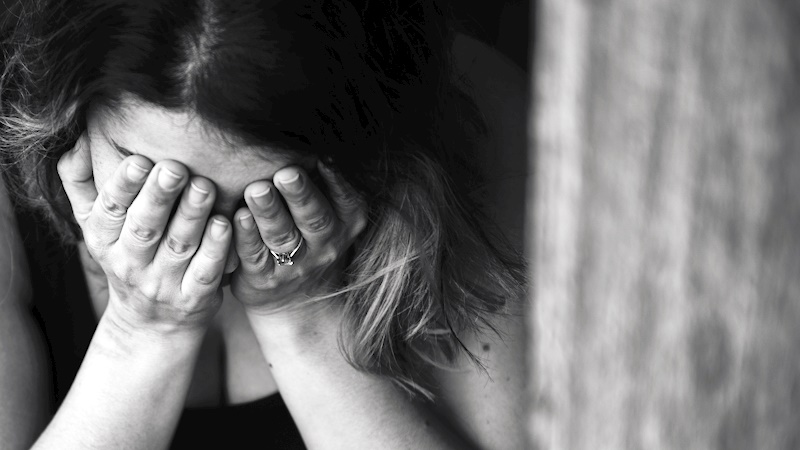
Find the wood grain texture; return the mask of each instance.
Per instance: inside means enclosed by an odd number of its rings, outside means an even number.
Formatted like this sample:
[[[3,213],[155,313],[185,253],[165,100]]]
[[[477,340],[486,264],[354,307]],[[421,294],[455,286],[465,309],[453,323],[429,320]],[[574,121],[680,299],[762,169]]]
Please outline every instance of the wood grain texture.
[[[537,7],[537,42],[533,75],[534,109],[530,129],[534,151],[528,247],[533,273],[530,356],[533,402],[529,427],[533,447],[545,449],[800,449],[800,72],[800,2],[785,0],[541,0]]]

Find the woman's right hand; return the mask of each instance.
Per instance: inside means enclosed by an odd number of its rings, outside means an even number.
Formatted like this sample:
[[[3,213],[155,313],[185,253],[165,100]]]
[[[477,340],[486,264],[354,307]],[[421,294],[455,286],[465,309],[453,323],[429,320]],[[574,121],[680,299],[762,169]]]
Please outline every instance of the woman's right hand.
[[[71,151],[62,156],[58,164],[58,171],[90,254],[105,272],[109,283],[109,303],[105,313],[121,327],[165,333],[186,330],[204,331],[223,301],[220,286],[232,235],[231,226],[224,216],[209,217],[215,198],[214,183],[200,177],[189,178],[188,169],[174,161],[162,161],[155,165],[142,155],[131,155],[121,162],[115,172],[98,193],[94,181],[89,147],[86,137],[82,136]],[[179,204],[174,216],[170,217],[176,200]]]

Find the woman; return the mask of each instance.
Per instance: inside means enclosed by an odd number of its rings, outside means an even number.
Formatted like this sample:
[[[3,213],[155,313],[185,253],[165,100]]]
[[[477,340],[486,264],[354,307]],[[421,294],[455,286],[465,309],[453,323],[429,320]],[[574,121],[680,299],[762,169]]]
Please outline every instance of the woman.
[[[15,161],[8,174],[21,197],[47,213],[68,241],[77,242],[99,323],[70,391],[37,441],[36,448],[102,447],[158,448],[187,439],[232,443],[244,434],[259,448],[279,434],[282,447],[304,444],[312,448],[507,448],[520,447],[521,329],[518,313],[522,291],[521,264],[481,219],[476,205],[484,187],[469,163],[476,155],[504,160],[488,151],[475,101],[448,68],[450,39],[441,13],[433,2],[227,2],[53,1],[24,12],[7,37],[2,106],[4,151]],[[235,435],[185,424],[185,408],[254,403],[255,426]],[[289,409],[282,417],[260,399],[277,399]],[[15,419],[32,429],[41,415],[33,412]],[[216,424],[232,416],[219,414]]]

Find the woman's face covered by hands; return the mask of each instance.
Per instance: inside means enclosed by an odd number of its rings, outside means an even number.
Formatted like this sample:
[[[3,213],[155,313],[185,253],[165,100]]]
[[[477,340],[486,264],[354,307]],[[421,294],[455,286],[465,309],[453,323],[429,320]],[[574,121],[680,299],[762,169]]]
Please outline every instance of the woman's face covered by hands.
[[[194,185],[205,191],[213,188],[214,196],[211,211],[231,219],[237,208],[244,205],[243,199],[245,188],[252,183],[261,180],[271,180],[278,170],[290,165],[298,165],[308,170],[314,170],[315,158],[301,158],[291,152],[262,147],[247,146],[228,136],[221,134],[190,112],[173,112],[127,98],[116,111],[92,110],[87,118],[87,127],[95,186],[99,192],[125,157],[133,154],[142,155],[154,163],[170,160],[180,163],[187,169]],[[239,262],[232,245],[225,267],[226,275],[236,269]]]
[[[221,286],[230,282],[233,294],[250,310],[268,314],[277,307],[328,294],[341,276],[343,255],[366,224],[366,206],[340,176],[313,158],[269,148],[248,146],[213,131],[196,116],[131,101],[118,110],[103,114],[99,108],[88,114],[86,135],[59,162],[59,172],[88,250],[109,278],[110,305],[118,304],[117,313],[130,316],[124,320],[145,325],[151,321],[181,326],[206,325],[221,302]],[[317,169],[325,186],[327,198],[308,175]]]
[[[135,154],[142,155],[154,163],[166,160],[172,160],[185,166],[192,177],[201,177],[213,183],[216,189],[216,195],[213,211],[230,219],[238,206],[242,206],[245,188],[252,183],[261,180],[271,180],[279,169],[292,165],[297,165],[309,172],[315,170],[315,157],[301,157],[289,151],[265,147],[248,146],[236,139],[218,132],[191,112],[175,112],[143,103],[130,100],[123,103],[123,107],[112,112],[96,109],[89,114],[87,123],[95,185],[99,192],[125,157]]]

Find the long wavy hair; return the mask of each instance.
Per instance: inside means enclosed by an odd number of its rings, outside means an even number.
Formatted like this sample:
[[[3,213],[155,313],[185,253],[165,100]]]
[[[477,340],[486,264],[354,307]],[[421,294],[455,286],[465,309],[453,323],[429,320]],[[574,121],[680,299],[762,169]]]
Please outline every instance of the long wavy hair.
[[[443,12],[435,1],[302,0],[266,1],[244,0],[65,0],[23,2],[2,33],[3,71],[0,83],[0,147],[7,165],[5,171],[19,200],[45,214],[67,243],[81,238],[55,169],[58,158],[73,145],[85,128],[86,110],[93,104],[113,109],[128,95],[169,110],[192,111],[218,129],[250,143],[314,154],[328,161],[367,199],[370,223],[354,247],[339,296],[346,312],[340,335],[340,348],[355,368],[388,377],[411,391],[426,392],[417,381],[423,364],[451,364],[462,351],[479,363],[458,338],[463,333],[491,329],[492,315],[510,313],[524,286],[522,259],[493,234],[473,194],[482,186],[479,175],[470,165],[474,144],[485,130],[473,103],[455,86],[448,57],[452,38]]]

